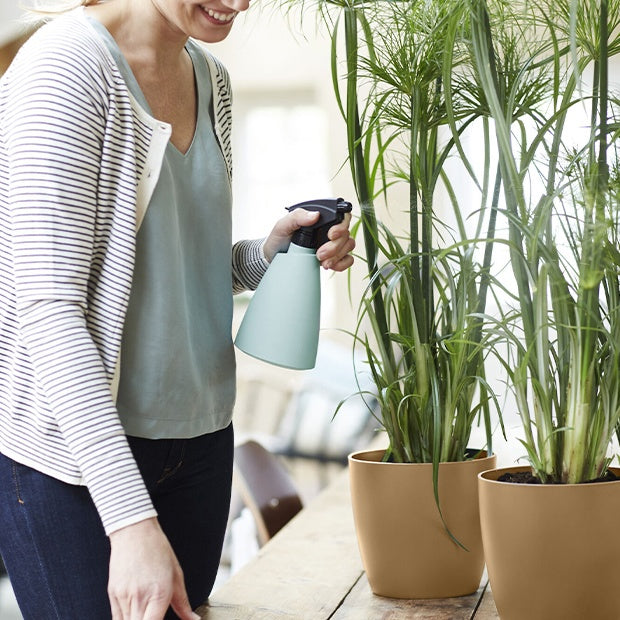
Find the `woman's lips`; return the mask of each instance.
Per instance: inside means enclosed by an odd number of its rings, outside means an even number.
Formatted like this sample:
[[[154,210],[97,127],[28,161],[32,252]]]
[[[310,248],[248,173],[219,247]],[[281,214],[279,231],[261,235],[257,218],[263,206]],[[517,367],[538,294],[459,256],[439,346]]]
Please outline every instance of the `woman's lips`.
[[[205,14],[210,21],[217,24],[221,25],[225,25],[230,24],[237,14],[237,12],[223,12],[217,11],[213,9],[202,6],[200,6],[201,9]]]

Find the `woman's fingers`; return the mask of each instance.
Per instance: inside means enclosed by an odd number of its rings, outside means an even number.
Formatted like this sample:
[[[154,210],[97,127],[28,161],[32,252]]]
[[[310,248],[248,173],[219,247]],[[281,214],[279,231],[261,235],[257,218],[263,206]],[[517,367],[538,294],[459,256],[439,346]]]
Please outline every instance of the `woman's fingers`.
[[[322,245],[317,251],[317,258],[321,261],[321,265],[326,269],[331,269],[335,271],[343,271],[349,268],[353,264],[354,260],[351,254],[355,247],[355,240],[351,237],[349,229],[351,218],[351,214],[346,214],[342,223],[333,226],[328,232],[329,241]]]
[[[187,596],[183,575],[180,569],[175,574],[175,578],[173,582],[173,591],[170,603],[172,608],[180,619],[181,620],[200,620],[200,618],[197,614],[193,612]]]
[[[355,247],[355,240],[351,237],[349,229],[352,214],[346,213],[342,222],[331,227],[328,232],[328,241],[317,250],[317,257],[325,269],[331,269],[335,271],[344,271],[353,265],[354,260],[351,254]],[[266,258],[270,263],[277,252],[286,251],[290,242],[291,235],[299,228],[316,222],[319,216],[318,212],[309,212],[302,209],[297,209],[278,221],[264,244],[264,250]]]
[[[181,568],[168,541],[155,519],[148,519],[114,532],[110,536],[111,547],[110,570],[108,589],[112,611],[113,620],[162,620],[171,603],[180,620],[195,620],[199,617],[191,611],[186,592]]]
[[[197,614],[193,612],[188,599],[181,574],[181,579],[176,582],[170,604],[172,608],[180,619],[181,620],[200,620],[200,618]]]
[[[277,221],[265,242],[263,250],[268,261],[271,262],[278,252],[285,252],[288,248],[291,237],[295,231],[304,226],[315,224],[319,217],[319,212],[310,212],[303,209],[296,209]]]
[[[351,267],[354,262],[354,257],[348,254],[339,259],[333,259],[326,261],[322,262],[321,264],[324,269],[332,270],[337,272],[341,272],[345,271]]]
[[[109,591],[113,620],[162,620],[169,606],[171,598],[171,590],[157,583],[141,583],[140,578],[129,583],[126,588],[119,588],[112,586]],[[185,620],[190,620],[192,616],[180,616]]]

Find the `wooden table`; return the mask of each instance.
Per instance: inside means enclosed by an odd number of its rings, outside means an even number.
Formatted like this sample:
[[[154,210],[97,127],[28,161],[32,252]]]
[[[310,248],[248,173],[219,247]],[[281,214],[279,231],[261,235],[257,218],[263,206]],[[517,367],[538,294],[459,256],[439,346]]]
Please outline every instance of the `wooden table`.
[[[498,620],[498,615],[485,579],[477,592],[469,596],[436,600],[405,600],[384,598],[372,594],[362,567],[355,534],[349,494],[348,473],[345,471],[259,551],[259,555],[212,594],[209,605],[200,610],[203,620],[266,620],[270,619],[343,620],[397,620],[401,619],[450,620]]]

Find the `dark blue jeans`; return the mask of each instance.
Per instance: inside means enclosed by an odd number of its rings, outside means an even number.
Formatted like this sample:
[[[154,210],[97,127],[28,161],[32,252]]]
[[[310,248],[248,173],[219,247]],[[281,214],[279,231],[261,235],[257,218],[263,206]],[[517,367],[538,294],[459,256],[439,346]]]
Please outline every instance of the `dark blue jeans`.
[[[25,620],[110,620],[111,614],[107,591],[110,548],[100,520],[86,488],[64,483],[0,455],[0,549],[23,616]],[[133,438],[129,441],[158,513],[159,522],[169,539],[184,572],[189,599],[193,609],[205,602],[211,591],[218,568],[229,510],[232,477],[233,425],[224,430],[189,440],[153,440]],[[170,610],[166,618],[177,618]]]

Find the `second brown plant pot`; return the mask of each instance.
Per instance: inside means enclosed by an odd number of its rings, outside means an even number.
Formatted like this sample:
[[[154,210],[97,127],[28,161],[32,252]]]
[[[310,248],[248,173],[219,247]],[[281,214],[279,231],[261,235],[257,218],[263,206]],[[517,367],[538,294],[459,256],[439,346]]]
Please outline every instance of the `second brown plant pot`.
[[[620,481],[579,484],[526,484],[503,482],[496,480],[505,472],[528,471],[530,467],[512,467],[485,472],[479,477],[482,532],[489,580],[499,615],[502,620],[618,620],[620,616],[620,591],[617,574],[620,563],[620,538],[617,534],[620,511]],[[620,470],[612,470],[619,477]]]

